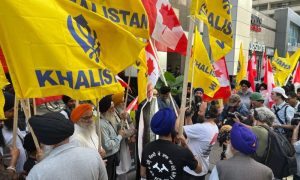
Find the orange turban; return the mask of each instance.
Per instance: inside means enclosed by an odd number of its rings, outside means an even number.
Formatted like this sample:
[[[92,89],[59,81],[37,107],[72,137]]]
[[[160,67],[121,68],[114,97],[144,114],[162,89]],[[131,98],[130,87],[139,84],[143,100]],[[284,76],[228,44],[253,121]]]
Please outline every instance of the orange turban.
[[[119,104],[124,102],[124,92],[119,92],[121,93],[113,94],[112,99],[114,103],[114,105],[119,105]]]
[[[81,117],[85,112],[92,111],[93,109],[92,105],[88,104],[81,104],[78,106],[72,111],[71,116],[71,120],[73,123],[77,123]]]

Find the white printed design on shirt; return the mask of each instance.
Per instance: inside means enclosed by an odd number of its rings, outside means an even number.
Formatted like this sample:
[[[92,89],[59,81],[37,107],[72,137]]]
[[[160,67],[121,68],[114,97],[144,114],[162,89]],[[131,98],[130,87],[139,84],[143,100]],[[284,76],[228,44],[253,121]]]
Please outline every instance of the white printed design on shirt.
[[[150,155],[148,156],[146,161],[147,167],[151,175],[151,176],[155,178],[155,180],[175,179],[177,174],[176,169],[176,168],[173,162],[169,157],[169,156],[159,151],[158,152],[154,152]]]

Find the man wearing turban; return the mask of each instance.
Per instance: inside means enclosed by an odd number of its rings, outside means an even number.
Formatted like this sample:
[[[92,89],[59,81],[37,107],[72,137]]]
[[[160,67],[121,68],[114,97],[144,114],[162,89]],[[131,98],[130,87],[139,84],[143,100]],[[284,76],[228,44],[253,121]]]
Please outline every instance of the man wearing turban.
[[[141,177],[148,179],[167,179],[182,180],[184,172],[183,169],[186,166],[198,173],[200,173],[202,169],[201,165],[197,161],[191,151],[188,149],[184,139],[182,137],[180,140],[183,147],[178,146],[172,143],[172,139],[171,132],[175,130],[176,118],[175,112],[169,108],[163,108],[158,111],[153,117],[150,124],[151,129],[155,134],[159,135],[159,139],[147,144],[143,150],[141,161]]]
[[[74,132],[74,125],[71,121],[67,119],[60,112],[55,112],[53,113],[49,113],[42,115],[37,115],[30,118],[29,123],[42,147],[44,154],[45,154],[42,160],[32,168],[27,178],[29,180],[41,180],[78,179],[101,180],[108,180],[104,163],[98,152],[90,148],[79,147],[72,143],[69,143],[69,138]]]
[[[119,149],[120,155],[120,162],[118,166],[116,168],[117,179],[120,180],[127,180],[127,173],[130,169],[131,165],[131,156],[129,148],[129,140],[135,140],[135,137],[133,136],[136,132],[135,128],[128,113],[123,111],[125,107],[124,96],[124,92],[123,92],[112,95],[112,99],[115,107],[115,113],[116,125],[114,126],[117,131],[119,127],[120,128],[124,128],[126,138],[123,138],[120,145],[120,151]]]
[[[268,167],[258,162],[251,158],[251,155],[255,153],[257,149],[258,145],[258,140],[255,134],[249,129],[243,125],[239,123],[234,123],[234,124],[231,130],[230,135],[231,140],[227,147],[226,157],[230,159],[219,161],[211,172],[210,180],[218,179],[223,180],[228,180],[226,179],[235,180],[241,180],[239,179],[248,180],[273,180],[273,175],[272,170]]]
[[[93,120],[93,106],[89,104],[81,104],[75,108],[72,112],[70,117],[72,122],[74,123],[75,130],[73,135],[71,136],[70,141],[71,142],[81,147],[85,147],[94,149],[98,151],[99,150],[100,155],[104,157],[105,153],[104,149],[102,149],[101,144],[99,147],[99,141],[98,136],[96,132],[95,124]]]
[[[101,130],[101,135],[102,145],[106,152],[106,155],[104,159],[108,160],[107,161],[106,167],[109,180],[116,180],[116,168],[119,164],[120,159],[119,155],[120,145],[122,140],[125,136],[125,133],[123,129],[118,130],[113,127],[116,123],[115,114],[114,104],[112,100],[112,95],[108,95],[103,98],[99,101],[99,109],[101,113],[101,118],[100,122]]]

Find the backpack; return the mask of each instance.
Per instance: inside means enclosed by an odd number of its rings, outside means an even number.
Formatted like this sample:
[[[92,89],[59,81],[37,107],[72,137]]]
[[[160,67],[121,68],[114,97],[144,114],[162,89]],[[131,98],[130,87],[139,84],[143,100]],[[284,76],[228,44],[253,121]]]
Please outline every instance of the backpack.
[[[287,108],[290,107],[292,107],[286,103],[285,103],[282,108],[278,109],[275,108],[275,106],[273,107],[274,111],[274,115],[275,114],[277,118],[281,125],[282,124],[287,124]],[[286,139],[290,139],[292,136],[292,130],[282,128],[284,132],[286,137],[288,138]],[[279,118],[278,112],[282,109],[284,108],[284,115],[285,119],[283,120]],[[281,131],[277,131],[275,130],[276,132],[281,133],[282,133]]]
[[[297,164],[295,156],[295,150],[293,146],[292,145],[283,134],[277,133],[271,129],[267,126],[261,125],[263,127],[268,131],[268,143],[266,151],[263,158],[265,160],[262,163],[271,168],[275,177],[278,178],[288,177],[290,175],[296,174],[297,172]]]

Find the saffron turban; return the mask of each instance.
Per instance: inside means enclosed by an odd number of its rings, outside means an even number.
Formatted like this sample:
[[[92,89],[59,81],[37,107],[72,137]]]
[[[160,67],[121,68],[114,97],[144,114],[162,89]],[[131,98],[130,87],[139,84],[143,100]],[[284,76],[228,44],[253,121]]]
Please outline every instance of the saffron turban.
[[[88,104],[81,104],[78,106],[72,111],[71,116],[71,120],[73,123],[77,123],[80,119],[83,114],[87,112],[92,111],[93,109],[92,105]]]

